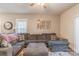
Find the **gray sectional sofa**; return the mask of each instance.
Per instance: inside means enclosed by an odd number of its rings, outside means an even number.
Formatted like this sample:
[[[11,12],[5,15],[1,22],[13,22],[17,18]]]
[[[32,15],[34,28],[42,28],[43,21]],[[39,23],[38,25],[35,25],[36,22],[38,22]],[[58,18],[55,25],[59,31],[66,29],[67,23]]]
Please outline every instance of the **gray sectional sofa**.
[[[68,51],[68,47],[69,43],[67,39],[63,40],[64,39],[60,40],[57,39],[59,39],[56,35],[56,33],[48,33],[38,34],[34,34],[22,33],[23,34],[19,34],[17,35],[18,37],[18,41],[17,39],[15,42],[11,42],[12,48],[13,46],[13,51],[12,55],[15,56],[22,47],[26,46],[30,43],[45,43],[49,49],[50,48],[52,49],[50,50],[54,52],[57,51]],[[19,39],[22,39],[22,38],[19,38],[19,36],[18,35],[22,35],[23,37],[23,39],[23,40],[19,40]]]

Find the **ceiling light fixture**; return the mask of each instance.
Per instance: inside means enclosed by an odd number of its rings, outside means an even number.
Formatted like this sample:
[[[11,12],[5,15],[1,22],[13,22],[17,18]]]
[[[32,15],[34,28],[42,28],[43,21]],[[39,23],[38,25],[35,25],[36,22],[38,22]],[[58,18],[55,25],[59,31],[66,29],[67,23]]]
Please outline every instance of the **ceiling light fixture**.
[[[43,6],[46,4],[44,3],[36,3],[36,5]]]
[[[33,3],[29,6],[35,7],[33,6],[37,6],[38,8],[38,6],[46,8],[46,4],[44,3]]]

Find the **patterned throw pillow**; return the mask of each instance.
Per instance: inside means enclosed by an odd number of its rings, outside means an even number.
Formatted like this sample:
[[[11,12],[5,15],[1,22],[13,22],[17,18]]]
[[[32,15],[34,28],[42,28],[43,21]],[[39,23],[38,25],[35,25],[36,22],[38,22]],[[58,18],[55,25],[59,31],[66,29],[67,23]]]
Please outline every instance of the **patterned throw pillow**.
[[[13,34],[1,34],[1,35],[4,39],[5,40],[10,43],[11,42],[18,39],[17,35]]]

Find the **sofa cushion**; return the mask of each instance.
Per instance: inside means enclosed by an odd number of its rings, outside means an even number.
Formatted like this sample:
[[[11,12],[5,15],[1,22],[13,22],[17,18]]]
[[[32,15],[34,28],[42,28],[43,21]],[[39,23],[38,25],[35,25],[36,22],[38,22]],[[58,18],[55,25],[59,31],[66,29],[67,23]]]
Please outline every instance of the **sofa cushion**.
[[[42,35],[37,35],[37,40],[47,40],[46,36],[41,34]]]
[[[60,40],[53,40],[48,42],[48,47],[51,48],[51,51],[58,52],[58,51],[62,51],[67,52],[68,51],[68,47],[69,43],[68,41]]]
[[[28,35],[28,39],[31,40],[37,40],[36,36],[37,37],[38,36],[34,35]]]
[[[24,41],[25,39],[24,40],[24,35],[23,34],[19,34],[18,37],[18,41]]]

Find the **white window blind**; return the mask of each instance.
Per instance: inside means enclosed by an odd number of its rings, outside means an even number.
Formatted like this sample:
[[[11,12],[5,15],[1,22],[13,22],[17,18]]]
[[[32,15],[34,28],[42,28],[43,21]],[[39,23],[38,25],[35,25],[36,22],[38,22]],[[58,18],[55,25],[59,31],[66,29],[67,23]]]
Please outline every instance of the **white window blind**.
[[[16,33],[27,33],[27,22],[28,21],[19,19],[17,20],[16,21]]]

